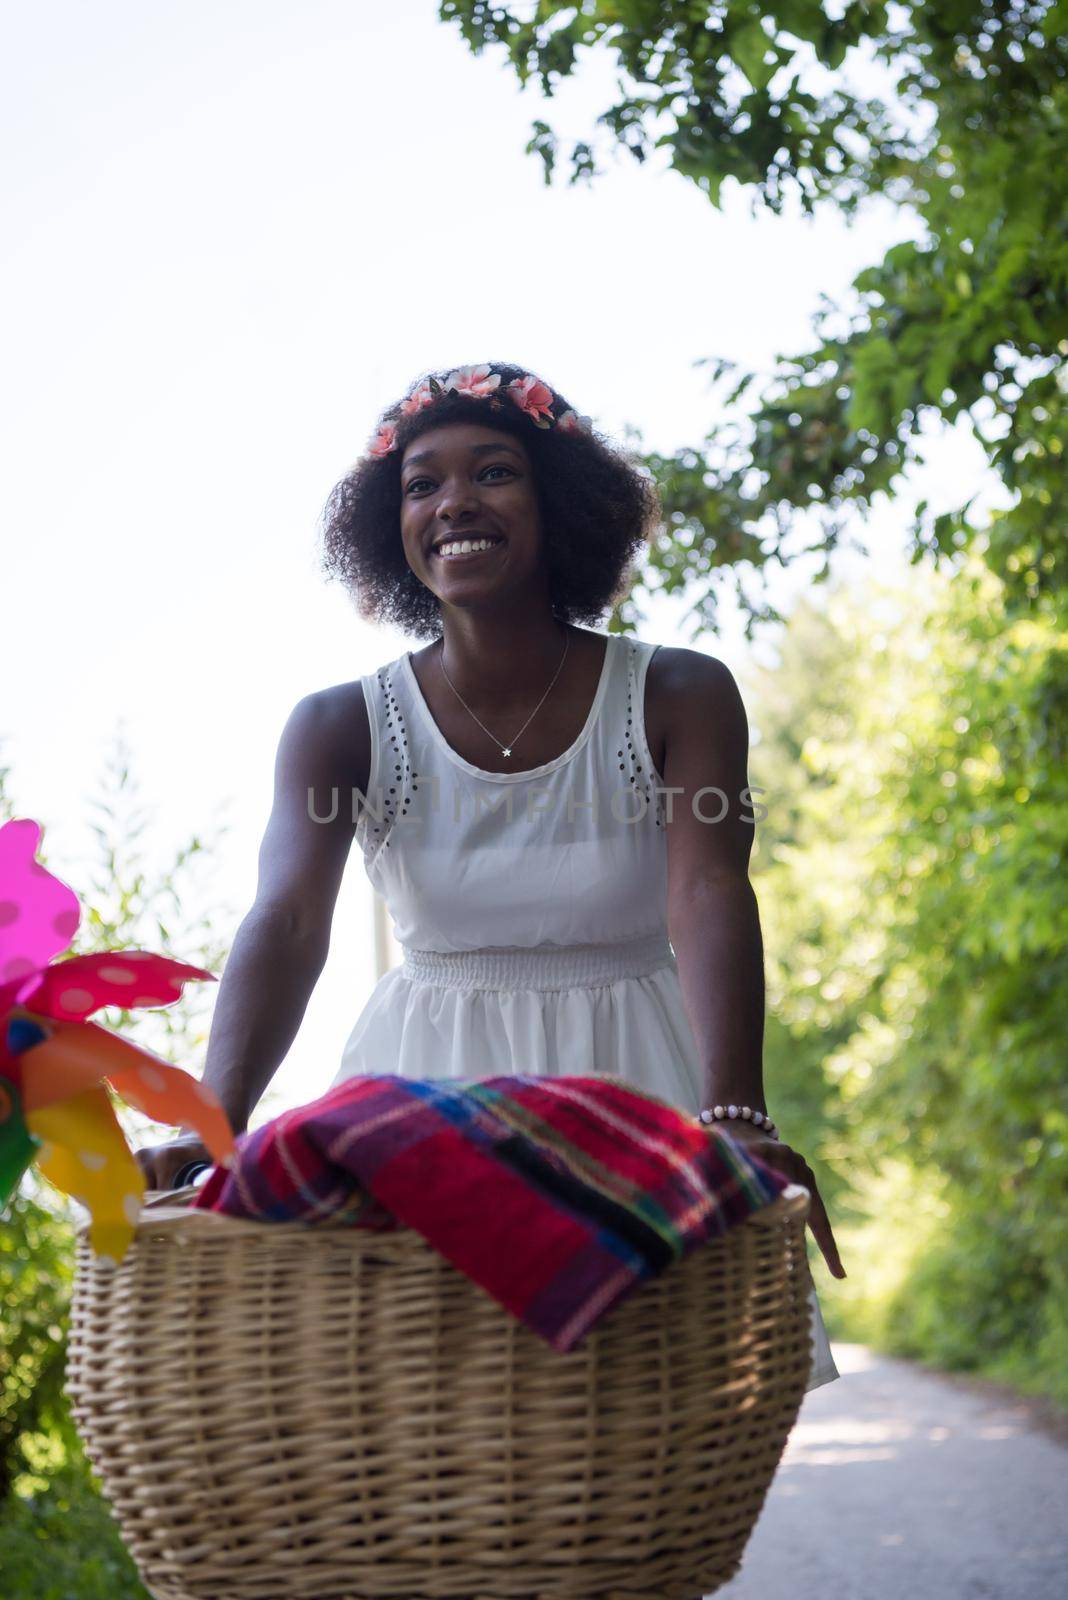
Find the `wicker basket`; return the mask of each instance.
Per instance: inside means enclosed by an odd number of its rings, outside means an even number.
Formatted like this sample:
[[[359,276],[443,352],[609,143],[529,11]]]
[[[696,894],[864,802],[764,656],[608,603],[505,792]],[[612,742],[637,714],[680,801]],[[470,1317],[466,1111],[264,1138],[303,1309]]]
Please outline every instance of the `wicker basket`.
[[[262,1225],[172,1205],[146,1214],[120,1268],[100,1266],[80,1234],[66,1380],[77,1425],[143,1580],[157,1600],[432,1600],[699,1600],[735,1574],[806,1390],[811,1359],[805,1226],[808,1192],[793,1185],[778,1201],[635,1290],[574,1352],[558,1354],[407,1229],[385,1234],[331,1224]]]

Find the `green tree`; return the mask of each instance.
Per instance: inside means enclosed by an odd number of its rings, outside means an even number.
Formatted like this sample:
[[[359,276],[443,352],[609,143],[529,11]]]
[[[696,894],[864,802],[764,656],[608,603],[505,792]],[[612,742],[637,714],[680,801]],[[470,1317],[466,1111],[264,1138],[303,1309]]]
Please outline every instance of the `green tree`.
[[[1068,843],[1068,638],[1051,599],[1021,616],[978,550],[956,575],[916,568],[905,581],[829,591],[822,610],[806,603],[789,619],[777,669],[754,677],[750,698],[761,737],[752,762],[770,811],[757,881],[767,933],[769,984],[769,1086],[814,1072],[832,1113],[822,1123],[823,1157],[853,1188],[843,1202],[852,1218],[868,1220],[849,1251],[850,1286],[828,1285],[831,1309],[861,1308],[863,1331],[895,1351],[950,1368],[972,1368],[1068,1400],[1068,1231],[1062,1199],[1068,1184],[1068,1092],[1061,1063],[1068,1022],[1068,905],[1062,865]],[[904,1270],[892,1282],[885,1273],[887,1245]]]
[[[779,358],[771,374],[748,373],[723,360],[709,360],[722,414],[702,440],[667,457],[646,457],[665,494],[666,522],[638,588],[671,592],[698,583],[697,626],[715,624],[718,581],[725,569],[792,560],[785,537],[801,523],[827,577],[830,553],[876,494],[892,494],[923,449],[930,423],[966,417],[1014,504],[990,529],[986,559],[1005,584],[1007,605],[1026,611],[1045,591],[1064,588],[1068,497],[1064,467],[1068,338],[1068,0],[907,0],[894,6],[849,0],[832,17],[818,0],[704,0],[537,0],[524,14],[492,0],[441,0],[440,17],[457,25],[473,52],[501,46],[522,85],[535,78],[548,98],[590,50],[615,57],[620,96],[570,152],[570,182],[595,180],[607,146],[644,161],[660,151],[718,207],[728,179],[776,214],[793,198],[809,213],[824,203],[852,217],[870,196],[888,198],[914,219],[918,234],[857,275],[847,305],[824,301],[815,315],[811,348]],[[952,556],[972,543],[980,526],[973,495],[935,516],[921,500],[911,531],[915,555]],[[560,143],[549,125],[538,120],[529,146],[553,173]],[[877,96],[850,87],[860,59],[877,69],[889,86]],[[752,625],[780,613],[738,589]]]

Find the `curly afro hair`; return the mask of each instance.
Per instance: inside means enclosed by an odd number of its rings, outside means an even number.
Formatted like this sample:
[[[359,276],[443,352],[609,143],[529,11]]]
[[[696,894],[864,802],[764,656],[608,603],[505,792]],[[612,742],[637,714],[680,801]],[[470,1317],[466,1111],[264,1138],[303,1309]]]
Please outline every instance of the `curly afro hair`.
[[[521,439],[530,459],[540,511],[553,614],[566,623],[594,624],[629,591],[632,563],[652,537],[660,512],[659,494],[642,467],[590,428],[539,427],[509,398],[481,398],[447,390],[421,409],[405,414],[398,399],[379,419],[395,428],[396,449],[381,457],[364,456],[332,490],[322,515],[322,566],[328,578],[340,581],[352,595],[360,615],[370,621],[392,625],[407,635],[430,640],[442,632],[440,602],[410,569],[402,545],[400,468],[406,446],[425,432],[451,422],[474,422]],[[527,375],[524,368],[495,362],[491,369],[501,375],[501,386]],[[562,395],[552,389],[551,414],[556,420],[572,409]],[[444,388],[450,371],[422,375],[413,389],[433,377]]]

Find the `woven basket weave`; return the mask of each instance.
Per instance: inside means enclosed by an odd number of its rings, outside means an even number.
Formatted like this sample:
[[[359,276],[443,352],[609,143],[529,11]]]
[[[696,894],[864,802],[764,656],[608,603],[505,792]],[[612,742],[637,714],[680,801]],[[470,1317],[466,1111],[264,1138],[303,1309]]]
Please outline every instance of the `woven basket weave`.
[[[385,1234],[331,1224],[252,1224],[173,1205],[144,1214],[133,1244],[118,1269],[99,1265],[80,1232],[66,1382],[77,1426],[145,1584],[159,1600],[696,1600],[735,1574],[806,1390],[811,1358],[805,1226],[808,1192],[794,1186],[767,1208],[639,1287],[571,1353],[558,1354],[407,1229]]]

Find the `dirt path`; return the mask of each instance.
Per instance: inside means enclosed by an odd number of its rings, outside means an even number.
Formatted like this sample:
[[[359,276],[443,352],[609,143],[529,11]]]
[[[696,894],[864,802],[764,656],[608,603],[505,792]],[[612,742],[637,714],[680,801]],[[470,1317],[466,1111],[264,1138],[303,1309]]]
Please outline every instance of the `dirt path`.
[[[909,1363],[877,1357],[860,1345],[833,1345],[842,1378],[807,1395],[739,1575],[717,1594],[724,1600],[1064,1600],[1068,1595],[1068,1443],[1044,1409],[993,1387],[936,1375]]]

